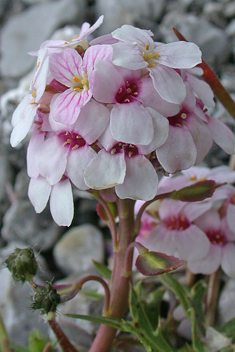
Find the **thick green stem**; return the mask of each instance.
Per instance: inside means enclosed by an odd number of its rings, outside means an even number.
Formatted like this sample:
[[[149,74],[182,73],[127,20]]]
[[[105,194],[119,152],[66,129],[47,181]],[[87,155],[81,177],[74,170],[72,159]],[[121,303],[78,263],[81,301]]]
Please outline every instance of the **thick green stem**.
[[[118,203],[119,224],[118,239],[118,250],[114,252],[114,267],[112,273],[110,292],[111,293],[110,308],[110,312],[109,317],[123,318],[128,306],[129,284],[129,278],[122,275],[125,264],[125,257],[126,251],[129,245],[133,240],[134,222],[134,201],[129,199],[121,200],[119,198]],[[96,337],[89,351],[90,352],[107,352],[111,349],[112,343],[116,333],[115,329],[102,324],[99,329]]]

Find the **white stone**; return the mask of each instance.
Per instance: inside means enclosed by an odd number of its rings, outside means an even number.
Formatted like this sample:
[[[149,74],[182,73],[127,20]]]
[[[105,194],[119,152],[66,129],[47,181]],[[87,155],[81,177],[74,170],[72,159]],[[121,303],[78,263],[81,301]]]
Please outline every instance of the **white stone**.
[[[100,34],[107,34],[125,24],[133,25],[135,21],[141,18],[147,18],[151,20],[158,20],[161,16],[165,6],[165,0],[144,0],[146,1],[140,0],[96,0],[96,7],[98,16],[104,14],[104,22],[99,31]]]
[[[53,251],[56,263],[60,267],[62,271],[68,274],[75,273],[81,273],[90,269],[94,267],[92,260],[93,259],[99,262],[102,262],[104,258],[104,245],[102,233],[94,226],[89,224],[85,224],[70,229],[56,244]]]
[[[230,320],[235,317],[235,294],[234,296],[235,288],[235,281],[234,279],[230,279],[226,284],[223,289],[220,296],[218,303],[218,326],[222,325]]]
[[[38,4],[30,7],[21,13],[15,16],[12,16],[2,29],[2,33],[1,48],[2,52],[1,75],[8,77],[20,77],[26,74],[32,67],[35,61],[35,57],[28,55],[28,52],[38,50],[42,42],[49,38],[54,31],[62,24],[75,18],[84,7],[84,0],[79,1],[79,7],[77,0],[61,0],[59,1],[47,2]]]

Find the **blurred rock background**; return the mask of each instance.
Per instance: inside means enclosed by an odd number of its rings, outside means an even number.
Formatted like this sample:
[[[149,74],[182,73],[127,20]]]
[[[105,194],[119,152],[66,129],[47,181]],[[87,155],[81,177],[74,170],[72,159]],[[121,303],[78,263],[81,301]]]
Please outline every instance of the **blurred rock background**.
[[[92,24],[100,15],[104,14],[104,23],[94,34],[94,36],[106,34],[124,24],[128,24],[152,30],[156,41],[170,42],[177,40],[171,28],[175,26],[189,40],[199,45],[203,53],[203,57],[213,68],[231,94],[235,97],[235,1],[226,0],[77,0],[0,0],[1,61],[0,68],[0,93],[1,97],[0,134],[0,258],[1,267],[5,258],[17,247],[32,246],[38,254],[40,269],[37,282],[48,280],[60,281],[77,280],[83,272],[90,273],[96,272],[91,259],[103,262],[110,247],[110,239],[106,229],[102,228],[96,213],[96,203],[83,193],[74,191],[75,217],[70,229],[58,227],[53,221],[48,207],[40,214],[36,214],[27,196],[28,180],[26,169],[26,152],[28,140],[24,140],[19,147],[13,149],[8,142],[11,131],[11,116],[15,108],[27,92],[35,66],[35,57],[28,55],[27,52],[37,50],[42,42],[52,37],[68,40],[79,34],[79,28],[85,20]],[[10,273],[3,267],[0,273],[0,308],[12,341],[18,344],[27,345],[29,331],[34,327],[39,327],[44,334],[50,333],[46,324],[34,313],[29,309],[31,292],[27,285],[22,286],[12,283]],[[225,284],[221,297],[219,308],[219,318],[222,323],[235,316],[235,298],[234,294],[235,280],[224,279]],[[62,313],[75,311],[84,314],[100,314],[102,304],[80,295],[72,302],[62,307]],[[96,327],[90,323],[76,321],[72,323],[80,327],[79,333],[74,333],[74,326],[60,314],[61,322],[77,342],[84,347],[89,346],[91,339],[90,335]],[[214,146],[204,162],[211,167],[228,163],[229,157],[220,149]],[[234,121],[218,102],[212,113],[230,126],[234,131]],[[91,284],[88,289],[97,289],[97,285]]]

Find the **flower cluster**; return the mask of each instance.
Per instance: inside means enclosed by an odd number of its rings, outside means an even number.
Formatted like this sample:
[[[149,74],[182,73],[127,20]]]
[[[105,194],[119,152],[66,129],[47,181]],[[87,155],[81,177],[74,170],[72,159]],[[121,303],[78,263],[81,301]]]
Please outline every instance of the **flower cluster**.
[[[231,277],[235,277],[235,187],[228,184],[217,189],[212,197],[203,201],[190,203],[167,199],[153,203],[143,215],[141,231],[137,240],[152,250],[165,253],[169,255],[176,255],[181,259],[185,260],[190,271],[194,273],[211,274],[217,270],[220,265],[225,273]],[[218,167],[211,170],[205,167],[197,167],[195,166],[187,170],[183,171],[181,175],[174,177],[163,177],[159,184],[159,193],[167,192],[173,189],[180,189],[186,185],[190,185],[201,180],[211,179],[217,182],[223,181],[233,183],[235,182],[235,172],[228,167],[224,166]]]
[[[234,138],[232,133],[222,122],[208,115],[206,107],[214,107],[213,95],[209,86],[199,78],[203,71],[195,66],[201,62],[201,52],[195,44],[184,42],[165,44],[153,41],[151,31],[139,29],[129,25],[125,25],[108,35],[95,39],[89,43],[86,37],[100,26],[103,20],[102,15],[92,27],[84,22],[79,36],[67,42],[51,40],[44,42],[37,53],[37,68],[31,84],[30,91],[14,112],[12,120],[13,130],[11,136],[11,145],[15,146],[23,140],[30,130],[32,134],[27,155],[28,173],[31,179],[29,189],[29,197],[37,212],[42,212],[50,197],[50,207],[53,218],[60,225],[70,226],[73,216],[72,185],[81,190],[114,188],[117,195],[121,198],[149,200],[156,196],[158,181],[156,168],[172,174],[201,162],[211,147],[213,140],[228,153],[234,153]]]

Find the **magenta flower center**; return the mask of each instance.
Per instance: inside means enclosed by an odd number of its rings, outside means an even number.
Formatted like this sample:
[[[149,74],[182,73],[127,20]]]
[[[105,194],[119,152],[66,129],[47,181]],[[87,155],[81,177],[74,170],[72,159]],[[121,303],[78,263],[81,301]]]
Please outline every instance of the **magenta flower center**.
[[[206,232],[206,234],[211,243],[217,245],[224,246],[227,242],[226,236],[220,231],[210,230]]]
[[[168,229],[173,230],[183,230],[187,229],[190,225],[191,224],[189,220],[183,215],[181,216],[172,216],[164,221],[165,224]]]
[[[171,126],[182,127],[183,125],[187,125],[187,122],[186,122],[188,115],[188,111],[185,109],[181,109],[179,113],[173,116],[169,117],[168,118],[169,123]]]
[[[59,136],[61,141],[63,145],[63,146],[68,147],[73,150],[81,147],[85,145],[86,143],[84,139],[79,135],[73,132],[67,132],[69,131],[62,133]]]
[[[113,146],[113,147],[110,152],[112,154],[116,154],[121,152],[124,151],[126,157],[132,157],[138,155],[138,150],[136,146],[132,144],[122,143],[120,142]]]
[[[121,87],[117,93],[115,98],[118,103],[130,103],[138,94],[137,87],[136,83],[132,83],[128,81],[126,81],[124,87]]]

